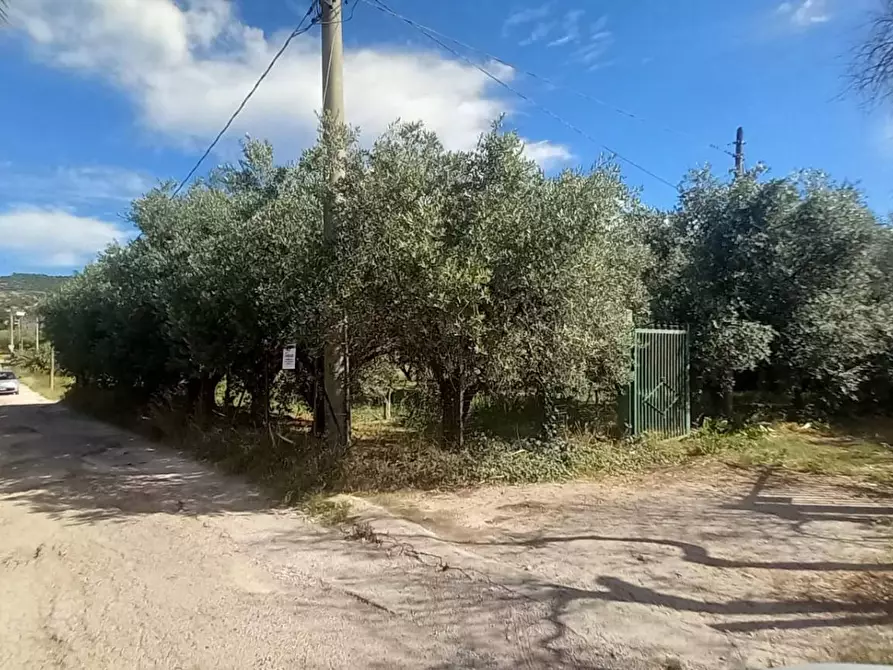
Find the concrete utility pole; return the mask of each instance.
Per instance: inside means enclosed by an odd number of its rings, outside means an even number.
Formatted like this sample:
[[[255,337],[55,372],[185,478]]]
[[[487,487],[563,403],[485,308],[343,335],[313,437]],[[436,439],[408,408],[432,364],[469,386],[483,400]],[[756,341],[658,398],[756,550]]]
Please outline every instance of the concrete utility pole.
[[[14,309],[10,307],[9,314],[9,349],[10,353],[14,353],[15,346],[14,325]]]
[[[344,151],[339,145],[341,140],[340,134],[344,121],[342,0],[320,0],[322,36],[322,71],[324,130],[330,165],[329,179],[332,191],[344,174]],[[350,430],[349,403],[347,389],[349,363],[345,345],[346,323],[342,315],[331,319],[330,331],[326,335],[324,350],[324,385],[326,396],[326,433],[329,444],[335,451],[343,451],[349,444]],[[324,209],[324,237],[330,243],[337,241],[337,227],[331,201],[327,199]]]
[[[51,348],[50,375],[50,389],[54,391],[55,382],[54,377],[55,379],[55,363],[54,348],[52,345]]]
[[[744,154],[743,150],[744,146],[744,132],[742,127],[738,127],[736,135],[735,150],[735,169],[736,177],[742,177],[744,174]]]
[[[39,340],[40,333],[40,329],[39,318],[35,318],[35,350],[39,355],[39,346],[40,338]]]
[[[25,336],[24,325],[24,321],[26,314],[25,312],[20,310],[16,312],[16,317],[18,317],[19,331],[19,350],[20,354],[24,354],[24,344]]]

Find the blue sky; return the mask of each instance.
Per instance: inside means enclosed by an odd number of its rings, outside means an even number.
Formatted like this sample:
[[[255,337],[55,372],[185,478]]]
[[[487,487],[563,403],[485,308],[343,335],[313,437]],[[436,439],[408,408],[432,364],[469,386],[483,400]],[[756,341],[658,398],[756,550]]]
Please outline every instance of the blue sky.
[[[867,110],[845,88],[849,54],[859,40],[872,0],[674,0],[570,0],[503,2],[492,0],[386,0],[394,10],[518,66],[513,70],[462,48],[460,52],[538,103],[525,102],[407,25],[360,2],[345,28],[348,117],[370,138],[396,118],[425,120],[450,148],[466,148],[502,112],[528,143],[529,153],[548,170],[592,163],[607,147],[675,185],[689,168],[710,163],[723,172],[732,165],[728,151],[738,125],[745,127],[747,163],[765,162],[777,176],[802,168],[822,168],[836,178],[860,183],[871,206],[881,215],[893,210],[893,118],[884,109]],[[11,0],[10,25],[0,31],[0,78],[4,93],[0,106],[0,273],[19,271],[73,272],[113,239],[125,240],[131,232],[123,216],[130,201],[159,180],[184,176],[277,50],[285,35],[306,11],[310,0]],[[272,139],[283,161],[313,141],[320,96],[319,28],[296,40],[203,169],[236,156],[238,139],[246,134]],[[645,202],[668,208],[675,203],[675,190],[628,163],[621,163],[628,182],[642,189]],[[520,72],[527,69],[560,85],[555,88]]]

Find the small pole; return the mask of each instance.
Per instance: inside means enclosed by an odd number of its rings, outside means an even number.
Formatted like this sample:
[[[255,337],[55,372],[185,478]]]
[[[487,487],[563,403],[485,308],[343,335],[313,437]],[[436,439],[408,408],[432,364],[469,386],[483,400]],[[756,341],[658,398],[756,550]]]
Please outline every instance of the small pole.
[[[735,148],[735,169],[736,177],[742,177],[744,174],[744,132],[742,127],[738,127],[736,135]]]

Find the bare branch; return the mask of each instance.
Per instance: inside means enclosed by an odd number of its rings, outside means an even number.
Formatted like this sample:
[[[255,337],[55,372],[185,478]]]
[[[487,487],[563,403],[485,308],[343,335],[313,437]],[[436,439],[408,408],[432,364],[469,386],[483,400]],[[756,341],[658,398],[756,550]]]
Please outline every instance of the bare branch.
[[[881,102],[893,98],[893,0],[881,0],[881,7],[870,17],[867,40],[856,50],[854,62],[850,72],[851,87],[871,102]]]

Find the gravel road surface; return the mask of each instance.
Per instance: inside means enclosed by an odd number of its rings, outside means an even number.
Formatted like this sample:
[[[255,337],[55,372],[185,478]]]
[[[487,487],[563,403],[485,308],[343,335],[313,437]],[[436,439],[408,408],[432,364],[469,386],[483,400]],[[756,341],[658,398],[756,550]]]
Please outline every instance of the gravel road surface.
[[[23,387],[20,396],[0,397],[0,668],[179,668],[617,668],[756,669],[815,659],[830,660],[865,646],[893,650],[893,608],[888,591],[893,573],[890,526],[893,512],[892,494],[837,482],[754,473],[663,473],[632,480],[484,489],[454,493],[409,493],[369,500],[349,497],[356,524],[339,530],[321,527],[294,510],[276,509],[255,489],[182,455],[49,402]]]
[[[406,545],[396,546],[347,539],[342,531],[322,528],[294,510],[272,509],[262,495],[237,479],[226,477],[186,457],[109,426],[79,416],[23,387],[19,396],[0,397],[0,668],[115,668],[394,668],[637,667],[641,659],[623,658],[619,650],[585,640],[551,618],[549,606],[499,586],[483,574],[454,570]]]

